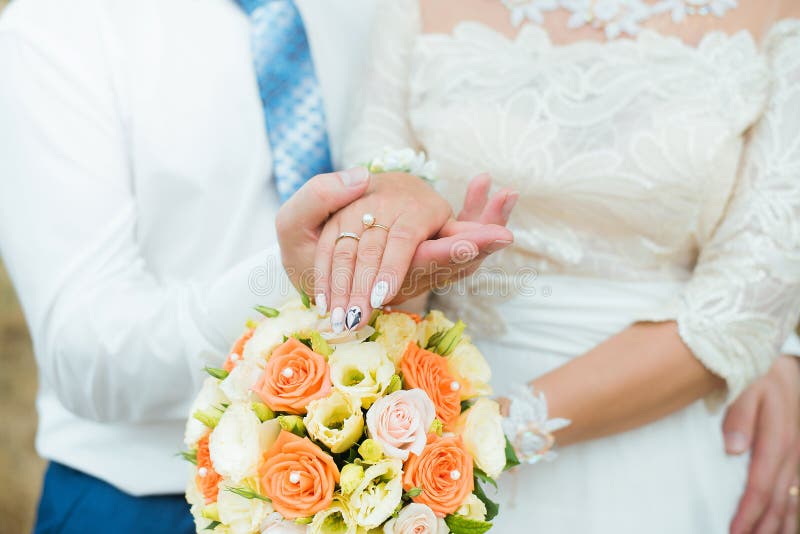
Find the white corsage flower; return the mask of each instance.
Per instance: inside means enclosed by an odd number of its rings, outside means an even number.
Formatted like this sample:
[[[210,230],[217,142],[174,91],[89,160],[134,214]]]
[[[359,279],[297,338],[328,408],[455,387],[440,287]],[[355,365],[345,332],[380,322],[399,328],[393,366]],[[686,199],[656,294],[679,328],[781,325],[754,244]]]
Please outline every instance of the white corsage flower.
[[[258,380],[263,370],[257,359],[239,361],[235,367],[224,380],[219,383],[220,388],[231,401],[244,402],[254,399],[252,389]]]
[[[215,471],[225,478],[231,479],[234,484],[239,484],[244,478],[256,476],[258,463],[262,451],[267,450],[277,437],[280,432],[280,425],[275,419],[262,423],[248,404],[236,404],[230,405],[209,437],[209,453]]]
[[[358,526],[354,517],[346,502],[340,498],[334,497],[332,505],[326,509],[317,513],[308,527],[309,534],[328,534],[332,533],[341,534],[356,534],[358,531]]]
[[[307,430],[312,437],[326,445],[334,453],[340,453],[350,448],[362,435],[364,424],[360,399],[354,398],[335,389],[328,397],[313,401],[308,405],[304,423]]]
[[[376,528],[389,518],[402,500],[402,464],[400,460],[394,459],[380,461],[365,470],[363,479],[350,496],[350,505],[358,525],[366,529]]]
[[[505,439],[499,405],[494,401],[484,397],[477,400],[470,408],[460,415],[455,424],[454,432],[462,436],[466,449],[473,456],[476,466],[485,472],[488,476],[495,478],[500,475],[505,466]]]
[[[384,534],[414,534],[418,533],[435,534],[446,534],[450,531],[442,518],[437,518],[432,510],[427,505],[416,503],[410,503],[401,509],[396,518],[393,518],[384,524],[383,530]]]
[[[404,353],[409,343],[417,341],[417,325],[413,319],[404,313],[390,313],[379,316],[375,323],[375,328],[380,334],[377,338],[377,342],[385,348],[390,359],[397,365]]]
[[[390,147],[385,147],[382,154],[365,165],[371,173],[390,172],[406,172],[413,175],[433,182],[436,178],[437,164],[433,161],[429,161],[424,152],[417,152],[410,148],[398,149],[394,149]]]
[[[389,359],[383,346],[375,342],[366,342],[341,346],[329,357],[332,382],[337,389],[355,398],[360,399],[363,407],[367,408],[380,396],[385,392],[391,381],[395,371],[395,366]]]
[[[250,534],[259,532],[261,524],[268,515],[274,511],[271,504],[259,499],[247,499],[223,488],[230,485],[223,480],[220,486],[222,488],[217,497],[217,506],[220,522],[228,527],[230,534]]]
[[[224,403],[228,402],[228,399],[219,386],[219,381],[215,378],[209,376],[204,381],[200,391],[194,401],[189,412],[190,416],[185,427],[184,443],[189,447],[195,447],[197,443],[208,431],[208,427],[191,415],[198,411],[204,411],[214,407],[219,407]]]

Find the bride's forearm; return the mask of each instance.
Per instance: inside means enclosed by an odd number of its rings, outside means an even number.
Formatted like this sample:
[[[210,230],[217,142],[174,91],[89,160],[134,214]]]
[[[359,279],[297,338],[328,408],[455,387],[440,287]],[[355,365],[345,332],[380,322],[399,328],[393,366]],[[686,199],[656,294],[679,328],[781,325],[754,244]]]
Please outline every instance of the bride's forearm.
[[[569,418],[573,423],[556,434],[557,441],[561,446],[628,430],[656,420],[676,411],[716,390],[724,387],[724,381],[706,369],[693,355],[680,338],[676,322],[659,323],[638,323],[610,338],[587,353],[531,382],[535,389],[544,392],[548,400],[551,416]]]

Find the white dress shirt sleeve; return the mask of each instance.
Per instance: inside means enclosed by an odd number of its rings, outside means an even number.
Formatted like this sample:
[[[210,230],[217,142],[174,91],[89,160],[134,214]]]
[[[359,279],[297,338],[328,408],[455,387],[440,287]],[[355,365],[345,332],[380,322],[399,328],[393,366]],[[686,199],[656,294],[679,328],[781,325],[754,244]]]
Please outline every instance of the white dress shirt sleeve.
[[[7,26],[0,29],[0,249],[27,316],[43,382],[55,391],[63,406],[80,417],[103,422],[147,422],[184,418],[188,401],[201,381],[203,365],[220,365],[230,342],[240,333],[253,304],[276,305],[280,295],[259,296],[252,291],[253,275],[283,277],[276,244],[239,263],[212,281],[160,279],[150,270],[137,242],[137,203],[127,144],[125,121],[102,47],[91,35],[75,33],[75,47],[47,46],[47,35],[20,34]]]

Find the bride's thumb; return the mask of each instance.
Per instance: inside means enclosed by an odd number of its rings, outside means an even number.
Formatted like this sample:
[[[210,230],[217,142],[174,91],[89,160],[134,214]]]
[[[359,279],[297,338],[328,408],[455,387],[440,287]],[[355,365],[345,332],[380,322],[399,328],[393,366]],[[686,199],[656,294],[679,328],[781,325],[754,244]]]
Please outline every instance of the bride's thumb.
[[[317,175],[309,180],[291,197],[284,203],[277,215],[276,224],[279,234],[304,232],[318,228],[334,213],[345,207],[362,196],[367,190],[370,180],[370,175],[367,169],[363,167],[357,167],[348,170],[337,172]]]

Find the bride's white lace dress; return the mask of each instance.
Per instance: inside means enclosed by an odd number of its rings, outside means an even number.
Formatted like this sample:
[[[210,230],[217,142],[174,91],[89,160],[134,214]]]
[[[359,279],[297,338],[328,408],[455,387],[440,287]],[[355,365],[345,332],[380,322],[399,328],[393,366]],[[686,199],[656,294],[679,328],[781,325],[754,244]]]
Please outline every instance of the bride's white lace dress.
[[[379,11],[377,36],[345,161],[368,162],[386,146],[422,148],[439,164],[439,188],[459,206],[469,177],[488,170],[498,184],[519,190],[520,199],[510,224],[517,238],[513,248],[491,258],[479,280],[439,298],[438,304],[467,319],[493,367],[495,392],[500,394],[579,355],[637,320],[677,320],[681,337],[703,364],[727,380],[729,399],[767,369],[800,311],[800,21],[780,21],[758,45],[749,33],[709,33],[697,47],[645,30],[635,38],[554,46],[543,29],[530,25],[512,40],[479,23],[461,22],[451,34],[421,34],[418,0],[391,0]],[[725,533],[746,479],[747,457],[726,457],[720,432],[720,397],[706,400],[641,429],[563,449],[556,462],[525,467],[503,479],[497,532],[590,532]]]

